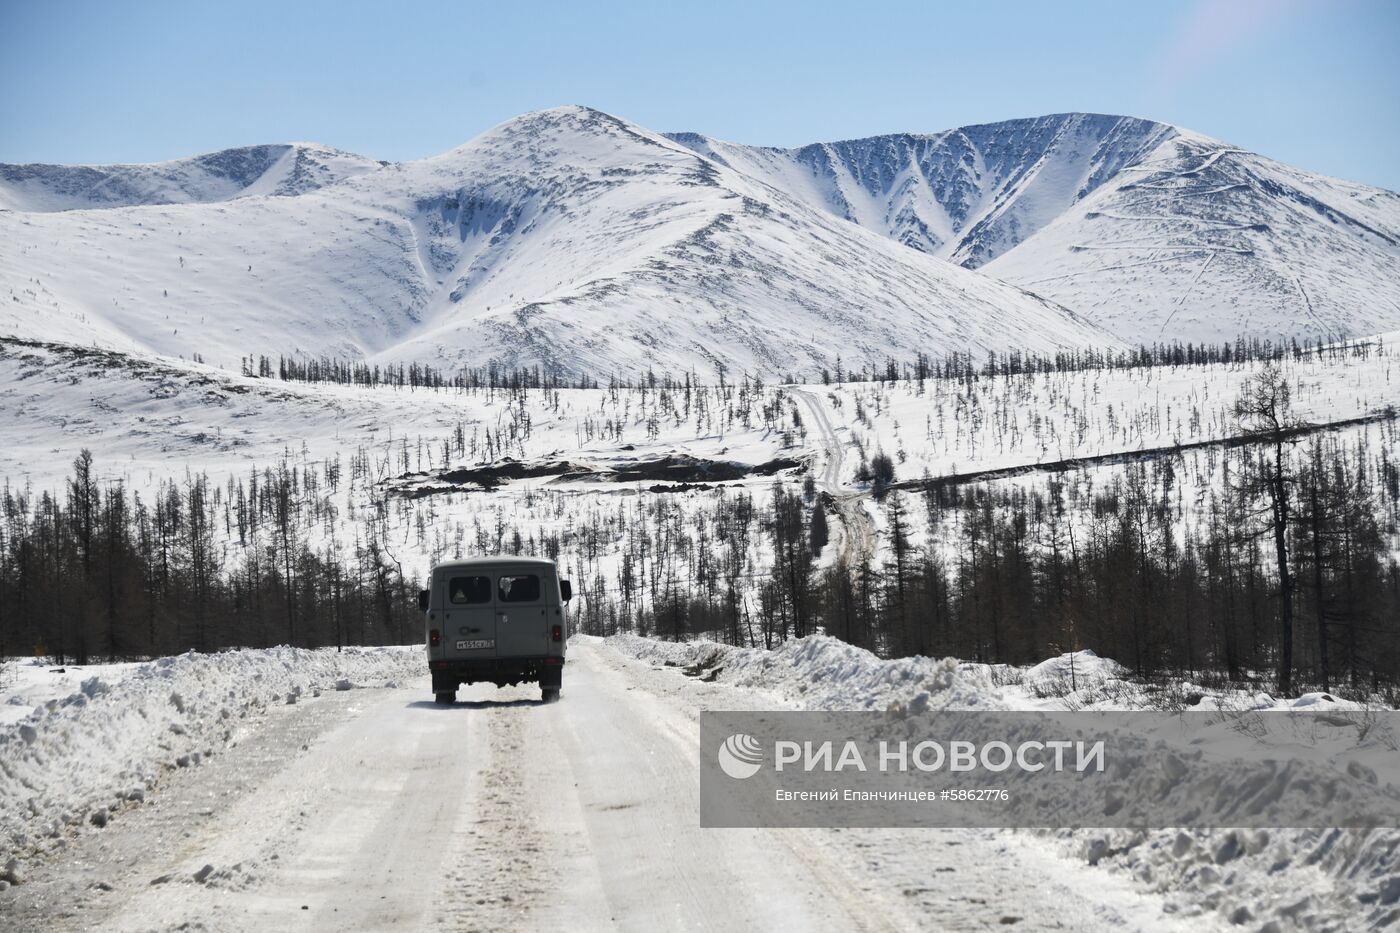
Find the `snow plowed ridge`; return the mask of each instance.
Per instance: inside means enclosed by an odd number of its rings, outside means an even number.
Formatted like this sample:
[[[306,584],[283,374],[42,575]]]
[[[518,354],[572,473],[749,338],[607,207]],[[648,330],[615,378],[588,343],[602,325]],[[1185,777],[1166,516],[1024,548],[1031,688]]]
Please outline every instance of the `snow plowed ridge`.
[[[928,709],[1010,709],[983,669],[960,669],[955,659],[905,658],[883,661],[870,652],[822,634],[789,641],[772,650],[740,648],[711,642],[663,642],[631,635],[617,635],[606,642],[623,653],[652,663],[689,668],[717,681],[770,694],[797,707],[817,710],[886,709],[894,705],[917,712]]]
[[[1056,839],[1063,855],[1132,876],[1141,888],[1165,895],[1174,912],[1262,930],[1340,930],[1387,927],[1400,920],[1400,830],[1284,829],[1035,830],[1035,835]],[[887,710],[893,713],[970,710],[1003,711],[1027,707],[1023,699],[996,686],[987,667],[921,657],[887,660],[823,635],[789,641],[772,650],[735,648],[711,642],[675,643],[620,634],[605,642],[624,654],[657,665],[679,667],[689,676],[768,694],[789,707],[816,710]],[[1130,764],[1116,771],[1128,800],[1149,800],[1156,794],[1174,794],[1201,804],[1204,822],[1244,811],[1272,812],[1291,794],[1330,799],[1340,789],[1339,773],[1311,761],[1285,767],[1263,786],[1256,780],[1224,783],[1236,792],[1223,794],[1212,778],[1199,788],[1189,765],[1172,780]],[[1074,657],[1090,679],[1117,679],[1121,666],[1082,651]],[[1026,682],[1058,675],[1068,655],[1025,671]],[[1131,735],[1114,754],[1142,752],[1153,738]],[[1047,803],[1047,807],[1075,807],[1074,800]],[[1366,800],[1357,797],[1352,805],[1365,808]],[[1029,784],[1013,792],[1035,793]],[[1268,715],[1288,715],[1279,708]]]
[[[195,766],[256,726],[265,707],[292,702],[316,692],[378,685],[422,674],[422,654],[419,648],[360,648],[307,650],[281,647],[230,651],[212,655],[188,654],[160,659],[124,672],[111,684],[98,664],[74,694],[40,703],[26,718],[0,727],[0,864],[50,846],[70,828],[90,821],[103,826],[109,813],[130,802],[139,802],[169,768]],[[11,694],[9,704],[23,703],[24,694]]]

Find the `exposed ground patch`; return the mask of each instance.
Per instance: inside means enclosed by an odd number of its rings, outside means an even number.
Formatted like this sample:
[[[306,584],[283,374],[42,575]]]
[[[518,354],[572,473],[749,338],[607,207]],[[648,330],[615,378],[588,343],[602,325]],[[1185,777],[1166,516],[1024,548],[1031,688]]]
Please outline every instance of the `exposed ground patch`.
[[[617,460],[601,463],[588,463],[559,460],[521,461],[508,459],[485,465],[434,472],[407,473],[389,481],[390,492],[414,499],[436,494],[494,490],[510,480],[541,479],[551,482],[587,482],[620,483],[645,482],[679,484],[675,486],[652,486],[651,491],[659,492],[709,487],[696,485],[740,480],[754,476],[773,476],[791,471],[804,471],[808,465],[804,459],[780,457],[755,465],[734,461],[701,459],[683,453],[658,457]]]

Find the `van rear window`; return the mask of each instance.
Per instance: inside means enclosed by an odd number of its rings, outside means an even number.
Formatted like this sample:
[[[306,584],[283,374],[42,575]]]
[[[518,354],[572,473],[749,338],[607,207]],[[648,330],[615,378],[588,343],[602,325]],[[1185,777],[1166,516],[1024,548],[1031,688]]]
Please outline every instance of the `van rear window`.
[[[492,598],[490,577],[471,576],[469,577],[452,577],[449,582],[449,602],[453,604],[475,604],[490,603]]]
[[[540,578],[535,575],[514,575],[499,577],[499,597],[502,602],[533,602],[538,601],[540,594]]]

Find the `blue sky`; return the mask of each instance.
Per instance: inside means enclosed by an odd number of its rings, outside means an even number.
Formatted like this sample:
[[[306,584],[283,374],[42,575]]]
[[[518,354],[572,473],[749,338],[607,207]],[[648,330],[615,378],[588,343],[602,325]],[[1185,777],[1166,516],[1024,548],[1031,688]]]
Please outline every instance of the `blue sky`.
[[[518,113],[568,103],[589,104],[659,130],[691,130],[741,142],[788,145],[898,131],[931,132],[957,125],[1072,110],[1124,113],[1177,123],[1312,170],[1400,190],[1400,1],[1382,0],[1202,0],[1174,3],[805,3],[407,2],[262,2],[0,0],[0,161],[100,162],[157,160],[250,143],[309,139],[383,159],[409,159],[439,153]]]

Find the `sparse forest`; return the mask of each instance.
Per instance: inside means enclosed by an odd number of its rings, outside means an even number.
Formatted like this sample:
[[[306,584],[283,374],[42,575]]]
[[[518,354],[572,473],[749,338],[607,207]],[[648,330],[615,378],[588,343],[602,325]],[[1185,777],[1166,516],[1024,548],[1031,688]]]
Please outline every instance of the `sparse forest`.
[[[580,621],[585,631],[603,634],[632,629],[661,638],[707,637],[735,644],[765,646],[820,630],[885,656],[946,655],[992,663],[1031,664],[1055,653],[1090,647],[1141,675],[1251,680],[1287,695],[1302,686],[1392,691],[1400,679],[1400,566],[1393,557],[1400,475],[1390,457],[1317,436],[1288,453],[1285,480],[1293,504],[1282,530],[1288,590],[1280,584],[1276,515],[1267,490],[1276,473],[1272,450],[1258,445],[1221,455],[1232,486],[1207,497],[1200,520],[1182,529],[1183,510],[1171,460],[1132,465],[1086,497],[1078,486],[1056,477],[1041,489],[983,483],[960,488],[932,485],[918,497],[894,491],[883,501],[886,529],[883,552],[818,568],[807,542],[821,540],[831,512],[820,496],[810,500],[775,488],[771,508],[757,511],[743,494],[722,501],[697,524],[732,542],[761,535],[774,559],[768,567],[722,559],[682,538],[677,530],[633,537],[624,582],[599,576],[585,590]],[[920,509],[942,546],[910,543],[913,511]]]
[[[399,433],[381,445],[317,460],[302,454],[219,481],[194,473],[137,492],[101,473],[85,451],[62,490],[5,489],[0,541],[0,655],[49,654],[60,660],[150,656],[239,645],[406,643],[419,638],[415,577],[440,558],[514,552],[554,557],[575,584],[574,625],[588,634],[637,633],[764,646],[822,631],[886,656],[949,655],[985,662],[1025,663],[1088,646],[1142,675],[1252,680],[1284,693],[1319,688],[1392,689],[1400,678],[1400,477],[1393,410],[1368,434],[1313,430],[1293,412],[1292,386],[1319,388],[1279,367],[1319,359],[1345,365],[1385,351],[1372,343],[1305,348],[1240,343],[1218,347],[1162,346],[1116,355],[926,359],[823,374],[832,407],[846,408],[857,483],[840,503],[808,474],[769,485],[681,487],[642,495],[530,486],[496,493],[449,489],[409,495],[394,484],[460,464],[529,457],[537,418],[569,418],[575,444],[620,448],[640,435],[652,441],[683,427],[699,435],[759,430],[785,450],[806,440],[810,424],[793,391],[746,376],[704,385],[694,373],[603,380],[591,408],[569,407],[570,386],[543,373],[488,370],[448,380],[430,369],[247,358],[245,376],[451,393],[496,405],[493,422],[459,420],[426,437]],[[1019,479],[915,475],[907,447],[918,441],[926,451],[1052,449],[1045,437],[1058,432],[1072,451],[1093,442],[1128,451],[1160,435],[1203,440],[1097,472],[1084,467]],[[1086,413],[1096,402],[1070,375],[1108,369],[1139,370],[1150,383],[1164,373],[1225,363],[1251,374],[1240,397],[1201,396],[1188,407],[1150,401]],[[849,523],[866,502],[879,527],[867,543]],[[916,401],[926,416],[906,437],[894,413]],[[1036,398],[1062,408],[1034,414]]]
[[[347,543],[331,497],[342,473],[338,462],[316,472],[288,461],[220,487],[201,474],[161,482],[149,500],[117,483],[102,485],[96,480],[92,455],[86,449],[76,461],[64,494],[4,489],[0,536],[0,655],[38,654],[81,665],[97,659],[147,657],[236,646],[384,644],[415,641],[419,621],[412,601],[416,581],[406,576],[385,542],[383,503],[348,524],[353,540]]]

